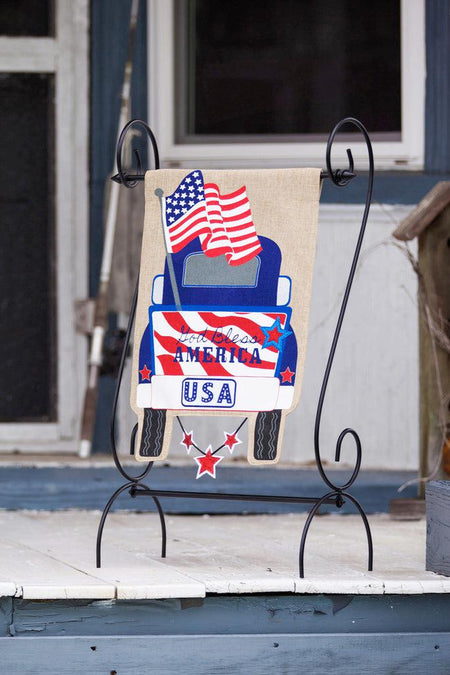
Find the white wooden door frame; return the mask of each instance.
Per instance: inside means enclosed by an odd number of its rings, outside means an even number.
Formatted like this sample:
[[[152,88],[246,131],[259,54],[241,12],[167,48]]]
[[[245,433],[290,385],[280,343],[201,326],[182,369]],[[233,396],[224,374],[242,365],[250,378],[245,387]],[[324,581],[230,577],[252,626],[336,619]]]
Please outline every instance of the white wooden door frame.
[[[36,72],[53,73],[55,78],[55,229],[56,258],[57,406],[57,421],[52,423],[0,423],[0,452],[22,451],[27,452],[76,452],[82,391],[84,387],[86,368],[86,338],[75,333],[74,299],[86,297],[88,290],[88,177],[89,115],[88,42],[89,0],[55,0],[55,38],[0,37],[0,71],[5,72]]]

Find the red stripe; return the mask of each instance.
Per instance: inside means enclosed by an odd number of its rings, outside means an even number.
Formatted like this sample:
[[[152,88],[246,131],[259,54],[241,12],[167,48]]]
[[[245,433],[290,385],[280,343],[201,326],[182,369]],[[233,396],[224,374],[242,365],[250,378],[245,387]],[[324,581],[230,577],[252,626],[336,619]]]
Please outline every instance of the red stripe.
[[[175,244],[172,242],[172,251],[173,253],[177,253],[181,250],[189,243],[194,239],[198,237],[200,234],[204,234],[205,232],[203,229],[202,231],[198,231],[191,233],[183,239]]]
[[[241,257],[237,258],[233,258],[231,254],[227,254],[231,256],[228,260],[228,264],[231,266],[235,266],[240,265],[254,258],[262,249],[261,247],[253,251],[246,256]]]
[[[157,357],[162,367],[163,373],[167,375],[182,375],[184,374],[180,364],[178,362],[174,362],[172,355],[164,354]]]
[[[228,255],[226,254],[232,255],[232,249],[230,245],[224,245],[220,247],[204,249],[203,250],[204,255],[211,258],[216,257],[220,255]]]
[[[247,245],[248,247],[252,246],[257,243],[259,245],[259,241],[256,236],[251,234],[243,234],[239,236],[233,236],[232,241],[233,248],[235,249],[235,243],[238,242],[245,240],[251,239]]]
[[[245,198],[239,201],[234,202],[230,204],[221,204],[221,208],[223,211],[227,211],[232,210],[244,205],[249,204],[249,202],[247,198],[245,196]]]
[[[249,211],[239,217],[227,218],[226,222],[229,223],[235,222],[238,220],[245,218],[244,222],[237,225],[227,225],[227,231],[233,231],[252,226],[256,236],[256,232],[254,224],[251,218],[251,212]]]
[[[185,353],[187,350],[186,346],[178,341],[177,339],[172,336],[164,335],[159,334],[157,331],[154,331],[154,336],[158,341],[162,348],[167,352],[171,354],[175,355],[177,347],[180,347]]]
[[[233,244],[233,251],[235,254],[244,251],[248,250],[254,246],[257,242],[255,240],[244,246],[234,246]],[[252,251],[253,255],[255,255],[260,251],[262,250],[261,246],[258,250]]]
[[[241,186],[240,188],[233,192],[225,195],[221,195],[218,185],[213,183],[205,183],[204,186],[205,191],[210,190],[216,191],[222,199],[231,199],[241,195],[245,192],[246,188],[245,186]]]
[[[226,370],[224,366],[220,363],[212,362],[213,363],[205,362],[201,362],[201,365],[205,371],[206,374],[210,376],[225,376],[229,377],[232,376],[230,372]]]
[[[168,224],[169,229],[172,230],[184,225],[184,222],[189,220],[191,218],[195,217],[200,214],[203,214],[205,209],[202,203],[200,207],[196,207],[190,212],[188,212],[182,216],[175,222],[171,224]],[[167,216],[167,211],[166,214]]]
[[[171,239],[176,239],[183,236],[184,234],[189,232],[193,228],[203,224],[207,228],[207,222],[204,216],[202,216],[195,220],[184,224],[183,229],[175,228],[174,230],[172,226],[169,227],[169,232]]]

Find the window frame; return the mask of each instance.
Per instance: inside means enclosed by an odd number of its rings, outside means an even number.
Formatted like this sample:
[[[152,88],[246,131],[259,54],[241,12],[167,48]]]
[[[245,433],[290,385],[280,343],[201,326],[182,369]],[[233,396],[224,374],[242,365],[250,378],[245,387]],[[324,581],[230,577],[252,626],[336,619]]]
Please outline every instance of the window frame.
[[[158,141],[163,166],[193,167],[198,165],[220,167],[267,167],[305,165],[322,166],[324,162],[324,142],[288,142],[176,143],[175,138],[175,63],[174,0],[148,0],[148,27],[149,119]],[[425,110],[425,0],[401,0],[401,71],[402,139],[398,141],[373,141],[375,162],[377,170],[421,170],[424,164]],[[362,169],[367,166],[365,143],[352,141],[351,146],[355,160]],[[339,156],[344,155],[348,142],[337,141],[334,147]]]
[[[57,362],[57,400],[56,421],[37,423],[20,422],[0,423],[0,452],[20,451],[34,453],[63,452],[74,453],[78,448],[79,414],[86,377],[87,346],[85,337],[75,332],[75,299],[86,297],[88,290],[88,108],[88,25],[89,9],[88,0],[55,0],[55,37],[0,37],[0,70],[9,73],[49,73],[55,76],[55,146],[54,150],[55,178],[54,206],[55,222],[55,258]]]

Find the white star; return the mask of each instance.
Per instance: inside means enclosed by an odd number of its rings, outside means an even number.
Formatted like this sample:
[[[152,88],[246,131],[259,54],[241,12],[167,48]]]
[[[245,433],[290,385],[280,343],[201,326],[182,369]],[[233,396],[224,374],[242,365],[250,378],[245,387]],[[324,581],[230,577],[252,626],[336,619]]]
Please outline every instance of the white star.
[[[168,213],[172,212],[172,207],[171,209],[170,207],[166,209],[167,214]]]
[[[177,200],[173,200],[173,202],[172,202],[174,206],[178,205],[178,201]]]
[[[185,202],[186,203],[184,200],[179,202],[180,206],[185,206]]]
[[[196,203],[192,200],[191,199],[188,203],[188,204],[190,207],[194,205]]]
[[[188,209],[187,208],[183,208],[182,211],[183,214],[187,212]]]
[[[179,197],[179,193],[175,193],[174,196],[177,200]]]
[[[198,171],[194,172],[193,171],[193,176],[196,177],[200,174],[199,173]]]
[[[185,197],[187,196],[185,192],[183,193],[181,193],[181,197],[183,198],[187,198]]]
[[[186,177],[186,183],[190,183],[191,182],[191,178],[190,177]]]
[[[199,193],[202,192],[203,192],[204,188],[201,186],[200,185],[197,189]]]
[[[197,185],[200,185],[201,184],[201,180],[199,179],[198,179],[195,181]]]
[[[169,220],[170,222],[174,222],[175,218],[174,217],[170,217]]]
[[[175,215],[178,215],[180,213],[180,209],[175,209]]]
[[[191,191],[194,191],[195,189],[196,188],[192,185],[189,185],[189,188],[187,188]]]

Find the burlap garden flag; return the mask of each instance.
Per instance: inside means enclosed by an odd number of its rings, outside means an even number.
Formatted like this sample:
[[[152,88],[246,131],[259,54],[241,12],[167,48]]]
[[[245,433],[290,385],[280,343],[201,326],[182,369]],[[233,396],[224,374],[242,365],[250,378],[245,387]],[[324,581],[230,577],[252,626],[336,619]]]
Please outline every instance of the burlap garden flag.
[[[218,463],[230,456],[246,428],[249,435],[248,461],[255,464],[274,463],[280,456],[285,417],[298,404],[304,367],[320,192],[320,169],[244,170],[164,170],[147,172],[145,188],[145,215],[135,331],[131,404],[138,417],[136,458],[143,461],[164,459],[167,455],[174,421],[178,418],[175,430],[190,457],[196,461],[197,477],[215,476]],[[195,423],[187,429],[180,420],[187,416],[217,416],[218,431],[210,446],[201,448],[195,441]],[[219,426],[222,416],[236,417],[236,427],[224,429]]]

